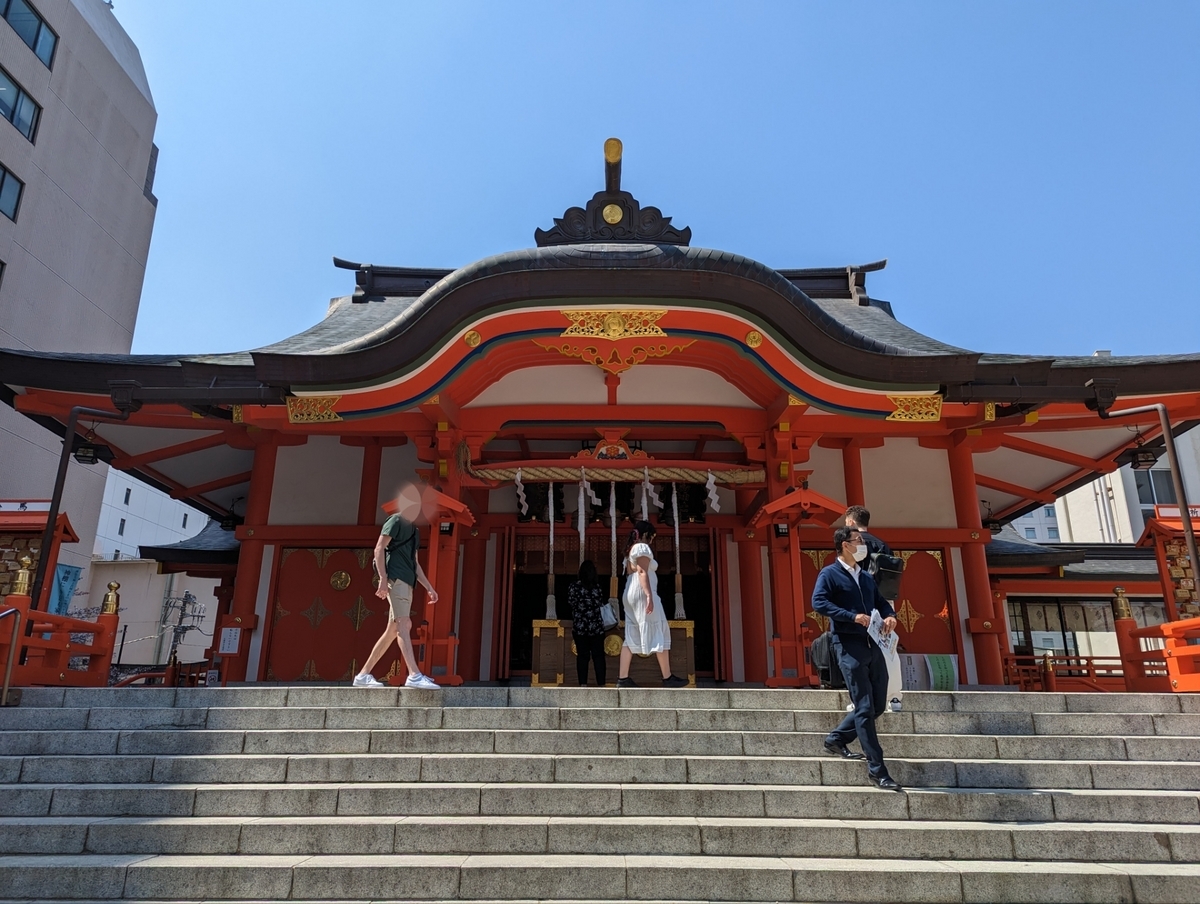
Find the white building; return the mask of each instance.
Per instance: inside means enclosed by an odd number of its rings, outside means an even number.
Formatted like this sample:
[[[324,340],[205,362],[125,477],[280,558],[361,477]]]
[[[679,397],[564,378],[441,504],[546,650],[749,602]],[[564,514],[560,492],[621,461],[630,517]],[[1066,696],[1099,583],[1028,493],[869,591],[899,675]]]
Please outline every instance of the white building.
[[[0,3],[0,120],[0,188],[0,347],[32,350],[127,353],[131,347],[157,203],[152,192],[157,155],[153,140],[157,114],[137,48],[102,0],[5,0]],[[17,400],[4,396],[0,416],[0,498],[47,498],[52,491],[61,443],[55,434],[9,408]],[[80,536],[80,543],[63,546],[59,564],[80,570],[78,587],[86,588],[108,468],[102,464],[87,466],[71,462],[62,505]]]
[[[183,502],[172,498],[125,472],[110,470],[106,481],[93,550],[93,557],[106,560],[139,557],[138,547],[167,545],[194,536],[205,526],[208,515]]]

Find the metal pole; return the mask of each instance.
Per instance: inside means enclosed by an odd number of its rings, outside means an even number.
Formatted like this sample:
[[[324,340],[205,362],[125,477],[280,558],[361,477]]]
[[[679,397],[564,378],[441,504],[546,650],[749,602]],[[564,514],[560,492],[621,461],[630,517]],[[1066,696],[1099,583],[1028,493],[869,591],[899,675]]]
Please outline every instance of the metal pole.
[[[1195,575],[1200,564],[1200,556],[1197,552],[1197,545],[1169,417],[1166,406],[1160,403],[1115,411],[1100,411],[1100,416],[1105,419],[1154,412],[1158,414],[1174,490],[1180,512],[1180,516],[1191,566]]]
[[[130,416],[128,411],[118,413],[79,406],[71,408],[66,424],[55,483],[41,544],[31,595],[30,610],[37,610],[45,582],[49,561],[49,553],[52,546],[70,458],[73,449],[79,417],[83,415],[99,420],[116,421],[126,420]]]
[[[10,638],[10,644],[5,667],[2,693],[0,693],[0,706],[7,706],[12,671],[21,621],[21,612],[14,608],[0,613],[0,618],[11,615],[15,618]]]
[[[116,664],[120,666],[128,628],[128,624],[122,625],[122,632],[120,646],[118,651]]]

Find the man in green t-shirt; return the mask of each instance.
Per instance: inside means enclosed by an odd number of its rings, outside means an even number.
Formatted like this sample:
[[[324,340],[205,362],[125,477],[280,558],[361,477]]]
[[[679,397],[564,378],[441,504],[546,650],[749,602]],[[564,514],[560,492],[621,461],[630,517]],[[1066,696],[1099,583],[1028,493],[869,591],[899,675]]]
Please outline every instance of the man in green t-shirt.
[[[436,604],[438,596],[422,569],[417,558],[419,532],[416,526],[399,515],[391,515],[384,524],[374,550],[375,572],[381,576],[376,596],[390,604],[388,626],[377,642],[360,672],[353,680],[354,687],[385,687],[370,672],[393,641],[397,641],[408,672],[405,687],[437,689],[438,685],[419,671],[411,641],[411,612],[415,585],[418,581],[427,591],[429,604]]]

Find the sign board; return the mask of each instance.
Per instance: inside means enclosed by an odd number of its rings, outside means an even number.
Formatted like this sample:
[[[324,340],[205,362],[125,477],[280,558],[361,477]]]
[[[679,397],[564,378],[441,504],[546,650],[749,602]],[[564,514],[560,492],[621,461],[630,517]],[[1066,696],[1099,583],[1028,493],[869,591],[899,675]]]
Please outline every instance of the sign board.
[[[218,653],[224,655],[236,655],[239,650],[242,629],[239,627],[224,627],[221,632]]]
[[[1180,506],[1176,505],[1155,505],[1155,518],[1160,520],[1164,519],[1177,520],[1181,518],[1181,513]],[[1188,510],[1190,518],[1195,519],[1200,519],[1200,506],[1189,505]]]
[[[215,669],[209,669],[206,673],[206,679],[205,683],[206,687],[215,687],[219,685],[220,681],[219,670]]]
[[[904,690],[919,690],[950,691],[957,690],[958,682],[958,654],[919,654],[901,653],[899,656]]]

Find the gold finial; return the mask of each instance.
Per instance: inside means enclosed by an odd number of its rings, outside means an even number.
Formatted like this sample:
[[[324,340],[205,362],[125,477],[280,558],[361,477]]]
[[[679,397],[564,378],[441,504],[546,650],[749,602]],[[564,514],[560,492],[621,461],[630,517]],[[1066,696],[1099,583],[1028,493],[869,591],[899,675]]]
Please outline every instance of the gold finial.
[[[622,143],[618,138],[610,138],[605,141],[604,147],[605,167],[605,188],[607,192],[612,193],[620,192],[621,175]],[[605,215],[606,222],[614,224],[620,221],[619,217],[614,220]],[[611,203],[608,207],[614,207]]]
[[[117,614],[120,600],[118,592],[120,584],[114,581],[107,585],[108,590],[103,599],[101,614]]]
[[[614,164],[621,161],[623,147],[622,143],[618,138],[610,137],[604,142],[604,155],[607,163]]]
[[[1113,590],[1115,597],[1112,604],[1115,619],[1129,619],[1133,617],[1130,602],[1126,595],[1126,591],[1124,587],[1120,586],[1115,586]]]
[[[31,578],[30,570],[32,563],[32,559],[28,555],[20,557],[20,567],[17,572],[14,584],[11,592],[16,595],[22,595],[26,596],[30,594]]]

